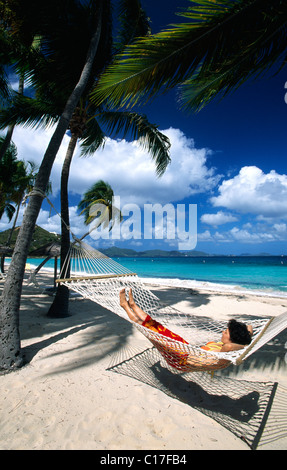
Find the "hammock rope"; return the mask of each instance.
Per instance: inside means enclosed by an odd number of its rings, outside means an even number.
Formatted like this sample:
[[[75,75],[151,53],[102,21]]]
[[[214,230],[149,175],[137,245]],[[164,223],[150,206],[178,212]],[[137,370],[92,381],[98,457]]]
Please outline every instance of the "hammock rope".
[[[239,364],[287,327],[287,312],[276,317],[251,320],[247,322],[253,326],[252,343],[240,350],[227,352],[218,352],[202,350],[201,346],[209,341],[220,341],[222,332],[226,327],[226,321],[216,321],[181,312],[173,307],[163,304],[156,295],[150,291],[136,274],[128,269],[80,240],[76,240],[71,246],[57,282],[65,285],[85,298],[95,302],[130,322],[155,346],[162,355],[169,366],[182,372],[211,371],[224,368],[231,364]],[[134,300],[140,308],[153,318],[186,340],[187,344],[174,340],[131,321],[119,302],[119,293],[122,288],[128,289],[132,288]],[[68,278],[65,276],[68,271],[70,267],[70,274]]]

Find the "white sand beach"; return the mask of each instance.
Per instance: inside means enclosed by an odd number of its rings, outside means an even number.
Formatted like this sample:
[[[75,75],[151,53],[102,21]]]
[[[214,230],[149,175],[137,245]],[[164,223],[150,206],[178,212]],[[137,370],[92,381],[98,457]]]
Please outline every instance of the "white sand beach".
[[[248,450],[251,446],[234,432],[234,423],[241,427],[243,420],[247,435],[254,425],[260,427],[262,423],[255,423],[251,411],[249,419],[245,419],[248,407],[261,392],[256,389],[256,382],[263,390],[266,382],[279,384],[271,408],[261,421],[267,420],[261,438],[255,447],[259,450],[270,450],[287,449],[287,407],[281,403],[287,400],[287,330],[251,356],[239,367],[232,366],[216,374],[214,384],[219,383],[224,396],[219,400],[212,386],[204,391],[201,386],[186,381],[183,393],[176,395],[176,384],[171,395],[162,386],[153,386],[135,377],[126,375],[122,369],[109,369],[109,366],[152,345],[128,322],[90,301],[77,297],[71,299],[71,316],[63,319],[51,319],[46,316],[52,297],[31,285],[24,284],[20,320],[22,347],[28,363],[18,371],[0,376],[0,449],[5,450],[171,450]],[[170,281],[167,285],[157,284],[153,281],[147,286],[165,302],[175,306],[181,311],[223,320],[240,317],[247,320],[253,317],[277,316],[287,310],[287,298],[257,295],[239,292],[223,292],[177,286]],[[250,384],[250,392],[243,392],[242,399],[233,399],[232,386],[237,393],[241,383]],[[51,284],[51,277],[43,274],[44,283]]]

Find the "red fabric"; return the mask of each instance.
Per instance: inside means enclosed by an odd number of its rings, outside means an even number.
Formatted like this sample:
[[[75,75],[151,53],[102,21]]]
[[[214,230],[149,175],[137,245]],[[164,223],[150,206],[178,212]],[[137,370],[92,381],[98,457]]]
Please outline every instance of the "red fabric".
[[[183,343],[188,344],[183,338],[176,334],[171,331],[155,320],[153,319],[148,315],[147,316],[142,325],[151,330],[157,332],[166,337]]]
[[[150,339],[150,340],[159,351],[165,359],[168,364],[177,369],[182,370],[186,366],[186,362],[188,357],[188,353],[182,351],[177,348],[176,345],[170,344],[163,345],[158,341]],[[176,334],[175,334],[165,327],[158,322],[152,319],[148,314],[142,325],[147,328],[160,334],[168,338],[178,341],[182,343],[189,344],[183,338]]]

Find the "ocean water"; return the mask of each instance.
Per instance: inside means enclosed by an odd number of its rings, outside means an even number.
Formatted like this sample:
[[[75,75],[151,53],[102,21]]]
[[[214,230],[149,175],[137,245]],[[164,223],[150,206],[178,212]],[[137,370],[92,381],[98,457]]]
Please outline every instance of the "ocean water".
[[[282,292],[287,294],[287,257],[264,256],[260,257],[249,257],[203,257],[187,258],[149,258],[145,259],[137,258],[119,258],[118,261],[122,264],[138,274],[139,276],[194,281],[194,285],[208,285],[210,288],[214,284],[223,286],[227,288],[239,288],[250,289],[267,293]]]
[[[287,296],[287,256],[248,256],[238,257],[226,256],[224,257],[217,256],[213,257],[187,257],[153,258],[141,258],[137,257],[131,258],[115,258],[113,259],[141,277],[146,279],[151,278],[163,283],[171,283],[176,281],[178,285],[192,287],[201,286],[225,290],[228,289],[248,289],[268,295],[272,295],[277,294]],[[42,260],[38,258],[28,258],[27,262],[36,267]],[[54,260],[50,260],[43,268],[54,270]]]

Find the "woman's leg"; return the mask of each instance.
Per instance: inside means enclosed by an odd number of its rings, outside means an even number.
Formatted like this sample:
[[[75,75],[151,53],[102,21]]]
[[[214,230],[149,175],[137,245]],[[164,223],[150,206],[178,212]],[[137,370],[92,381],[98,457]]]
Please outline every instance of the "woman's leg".
[[[132,289],[130,289],[129,294],[129,299],[128,303],[130,307],[139,318],[143,321],[146,319],[147,315],[147,313],[142,310],[135,302],[133,298],[132,291]]]
[[[137,323],[142,324],[145,319],[147,315],[136,305],[132,297],[131,290],[130,288],[130,293],[129,302],[127,301],[125,293],[125,289],[120,290],[120,303],[121,307],[125,310],[131,320]]]

